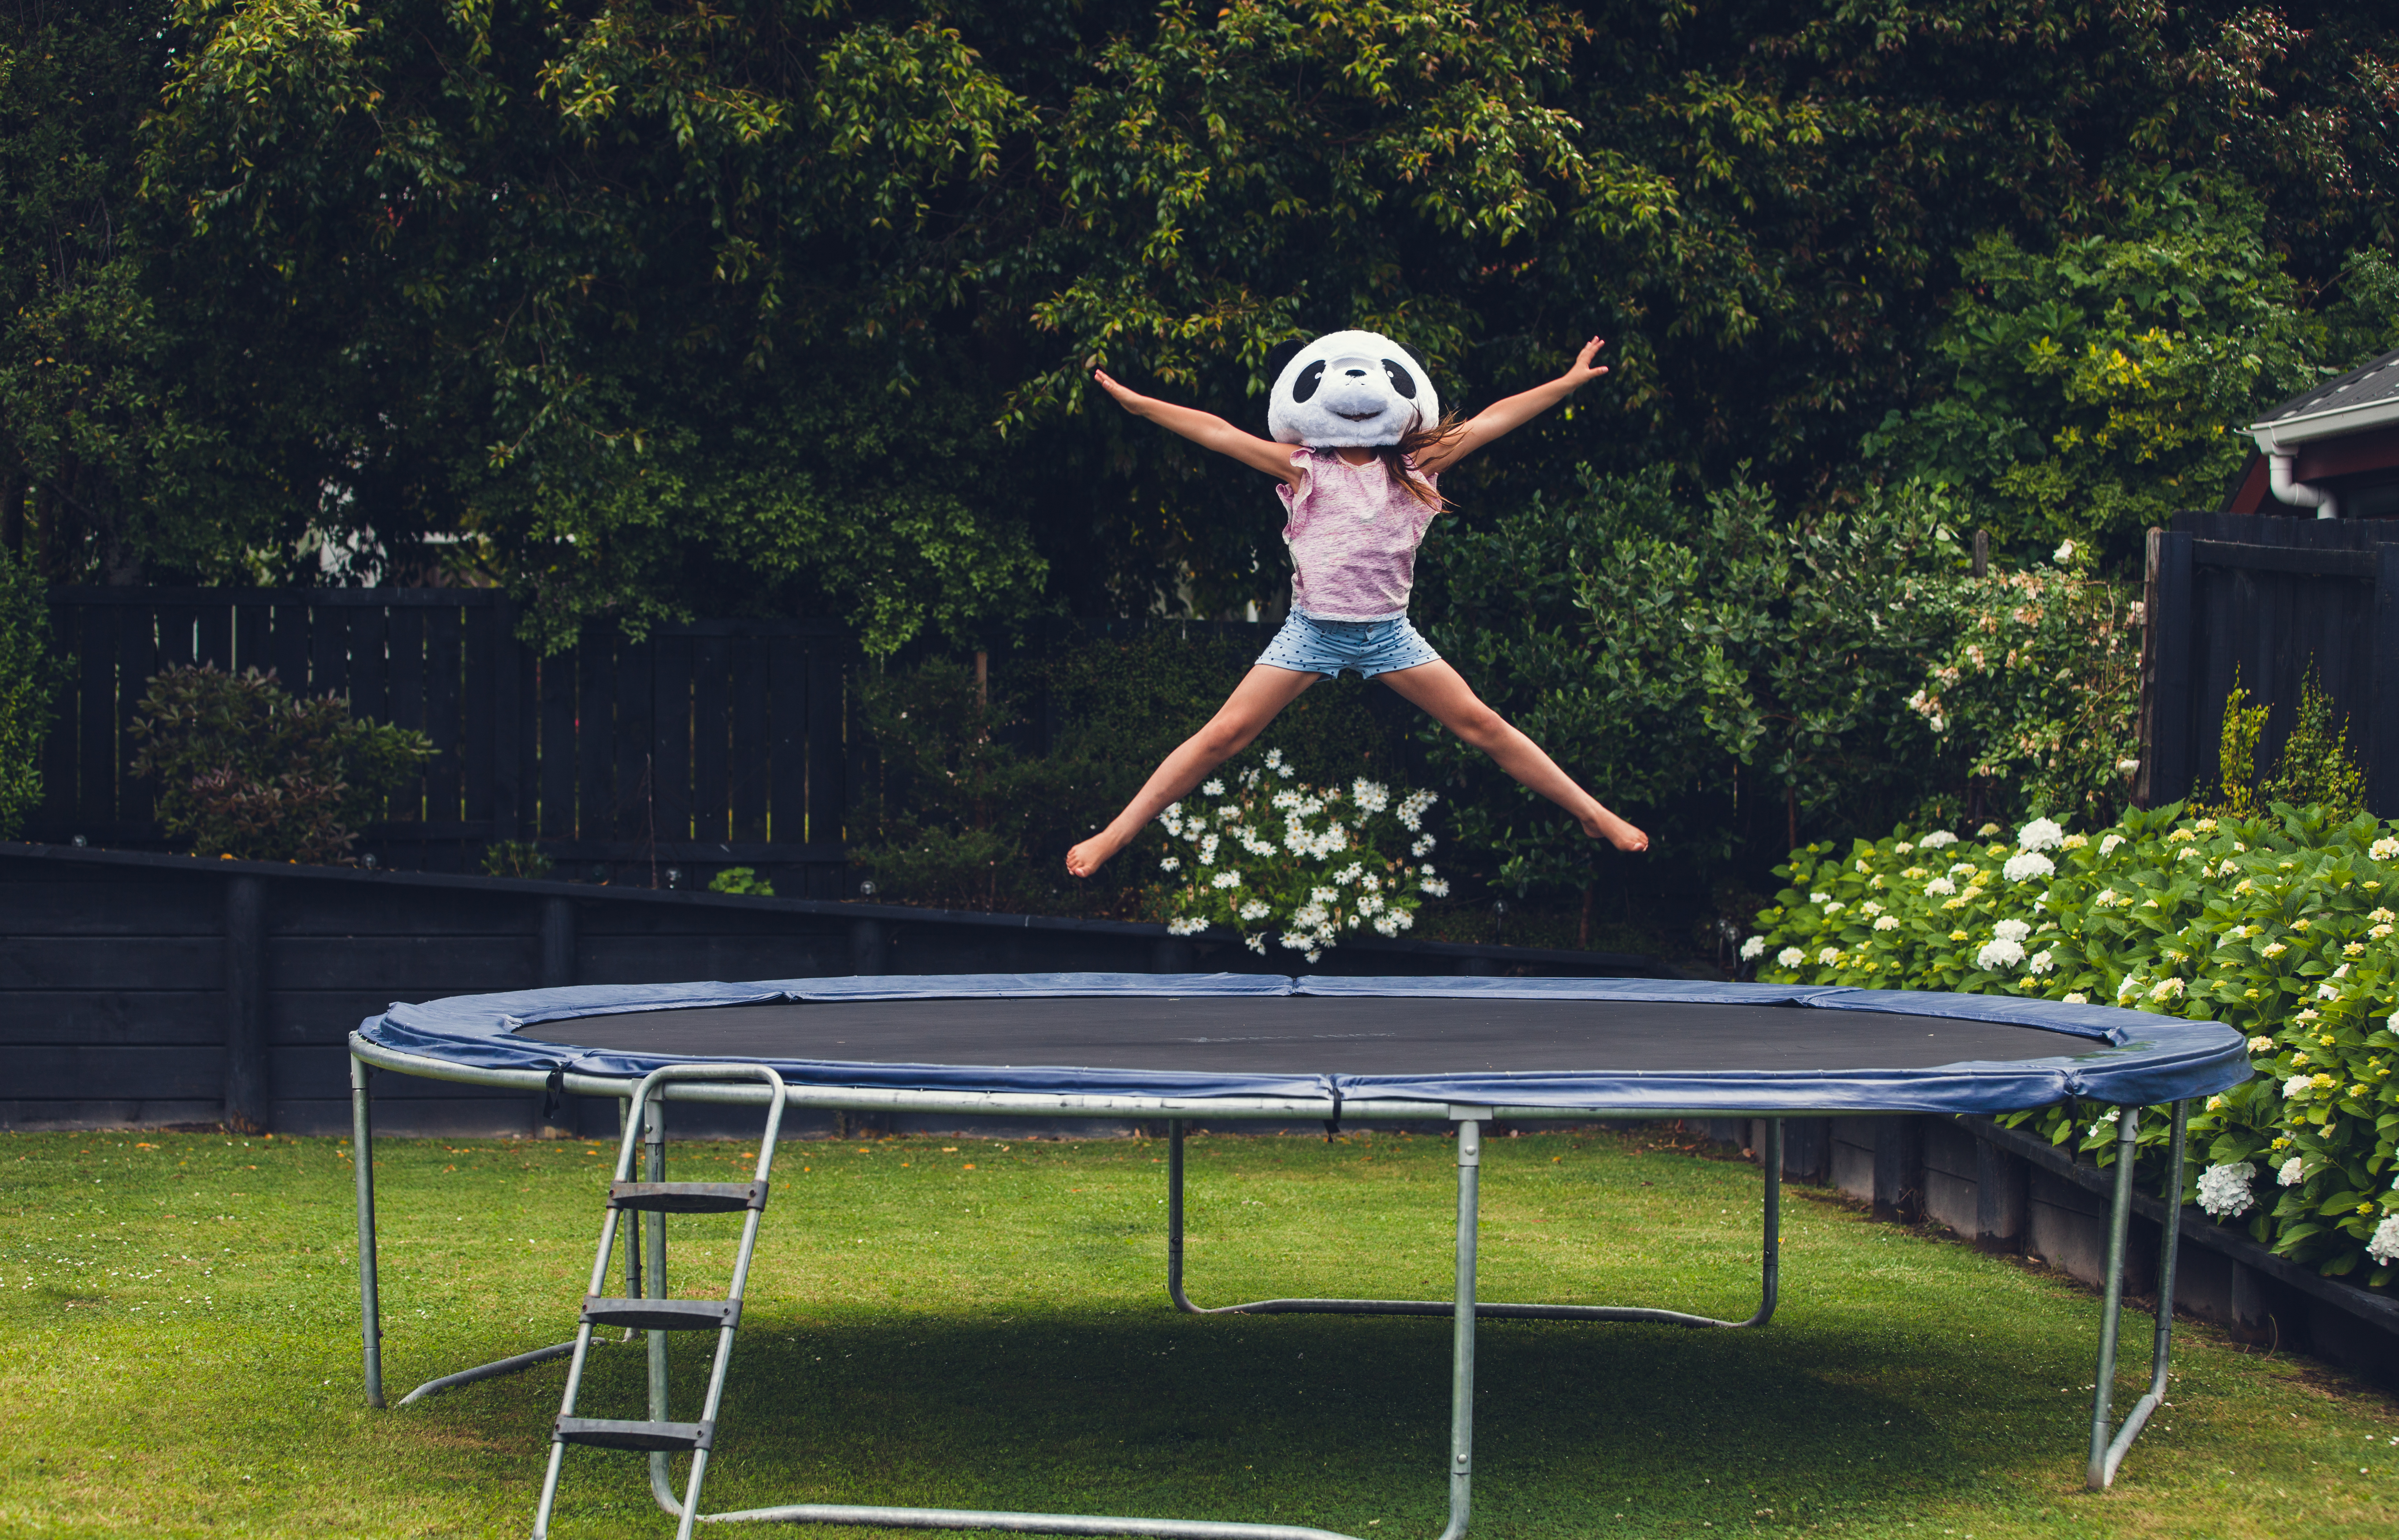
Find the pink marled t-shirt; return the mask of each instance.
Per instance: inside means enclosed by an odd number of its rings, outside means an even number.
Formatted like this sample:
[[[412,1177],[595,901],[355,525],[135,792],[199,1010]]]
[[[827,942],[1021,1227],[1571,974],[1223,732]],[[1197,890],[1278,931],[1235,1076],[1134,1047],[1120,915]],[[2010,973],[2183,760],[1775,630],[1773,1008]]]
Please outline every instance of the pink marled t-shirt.
[[[1294,561],[1294,608],[1315,620],[1376,621],[1404,617],[1412,587],[1414,558],[1436,511],[1391,480],[1379,458],[1353,467],[1332,450],[1295,450],[1292,463],[1308,472],[1300,484],[1277,489],[1289,513],[1284,534]],[[1437,486],[1437,477],[1420,476],[1427,488]]]

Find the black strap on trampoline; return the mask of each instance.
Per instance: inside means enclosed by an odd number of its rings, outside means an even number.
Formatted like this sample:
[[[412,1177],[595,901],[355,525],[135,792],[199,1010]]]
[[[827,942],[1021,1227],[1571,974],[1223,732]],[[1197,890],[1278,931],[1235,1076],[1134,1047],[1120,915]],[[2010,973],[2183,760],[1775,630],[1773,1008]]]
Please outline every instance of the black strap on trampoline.
[[[1326,1141],[1329,1145],[1339,1133],[1340,1116],[1343,1096],[1336,1083],[1329,1087],[1333,1106],[1333,1115],[1324,1121]]]
[[[555,1126],[562,1122],[565,1109],[565,1068],[562,1065],[551,1068],[546,1080],[541,1119],[543,1125]]]

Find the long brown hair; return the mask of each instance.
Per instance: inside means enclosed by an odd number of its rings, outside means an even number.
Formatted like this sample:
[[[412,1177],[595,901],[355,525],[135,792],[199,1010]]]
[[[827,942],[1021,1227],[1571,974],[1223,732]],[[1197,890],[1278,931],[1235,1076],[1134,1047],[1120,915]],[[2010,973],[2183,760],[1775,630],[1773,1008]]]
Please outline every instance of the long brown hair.
[[[1397,445],[1376,446],[1373,452],[1383,465],[1391,482],[1399,486],[1422,504],[1437,512],[1445,508],[1445,499],[1419,475],[1410,475],[1409,462],[1452,439],[1464,430],[1464,422],[1453,412],[1430,426],[1419,426],[1405,433]]]

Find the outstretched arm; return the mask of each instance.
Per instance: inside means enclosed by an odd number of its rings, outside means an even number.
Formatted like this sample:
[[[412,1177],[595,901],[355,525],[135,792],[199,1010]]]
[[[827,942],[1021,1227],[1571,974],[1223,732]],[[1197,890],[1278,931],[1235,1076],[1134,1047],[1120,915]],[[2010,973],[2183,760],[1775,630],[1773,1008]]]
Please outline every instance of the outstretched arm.
[[[1211,413],[1143,396],[1095,369],[1092,378],[1130,413],[1157,423],[1182,437],[1294,485],[1303,474],[1292,464],[1294,447],[1256,437]]]
[[[1418,469],[1434,475],[1452,466],[1472,451],[1498,439],[1562,401],[1584,385],[1608,372],[1607,368],[1593,364],[1593,356],[1606,344],[1594,336],[1584,344],[1574,363],[1561,375],[1534,388],[1492,403],[1468,422],[1457,434],[1428,452],[1418,463]]]

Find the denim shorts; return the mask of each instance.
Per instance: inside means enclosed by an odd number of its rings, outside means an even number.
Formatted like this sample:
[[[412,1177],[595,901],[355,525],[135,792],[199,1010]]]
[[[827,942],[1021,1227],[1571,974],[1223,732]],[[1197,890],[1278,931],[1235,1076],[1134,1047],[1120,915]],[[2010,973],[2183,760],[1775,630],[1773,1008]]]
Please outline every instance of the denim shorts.
[[[1442,660],[1405,616],[1377,621],[1345,621],[1315,618],[1294,610],[1256,662],[1260,665],[1337,677],[1345,669],[1354,670],[1366,679]]]

